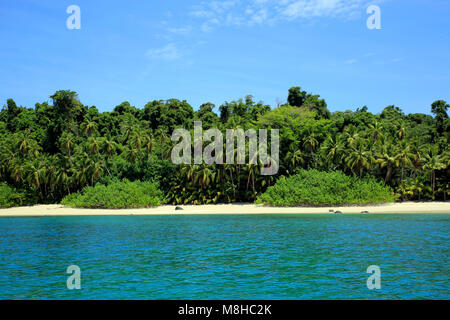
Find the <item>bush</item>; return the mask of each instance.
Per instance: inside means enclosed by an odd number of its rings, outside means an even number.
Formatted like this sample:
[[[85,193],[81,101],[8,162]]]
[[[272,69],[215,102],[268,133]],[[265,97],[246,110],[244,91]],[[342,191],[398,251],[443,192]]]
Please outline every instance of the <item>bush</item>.
[[[19,191],[15,188],[11,187],[5,183],[0,183],[0,208],[6,208],[18,206],[23,205],[26,197],[24,193]]]
[[[115,181],[107,185],[104,185],[99,183],[92,187],[86,187],[78,193],[66,196],[61,202],[61,204],[72,207],[87,208],[121,209],[126,208],[143,208],[154,207],[160,205],[163,195],[156,183],[135,181],[134,183],[127,180]]]
[[[136,180],[156,182],[159,183],[159,188],[165,192],[168,192],[174,181],[176,181],[177,175],[176,176],[178,166],[173,164],[170,160],[161,160],[153,156],[149,159],[145,159],[139,163],[131,163],[127,161],[119,156],[114,157],[109,171],[114,178],[125,179],[132,181],[138,181]],[[109,184],[108,180],[110,176],[105,176],[100,182],[105,184]]]
[[[392,202],[396,200],[393,190],[389,187],[371,178],[360,179],[356,177],[350,177],[339,171],[333,172],[323,172],[315,170],[300,170],[298,174],[287,178],[282,178],[273,186],[268,188],[266,192],[259,197],[256,202],[257,203],[275,206],[318,206],[341,205],[373,204],[380,203]]]

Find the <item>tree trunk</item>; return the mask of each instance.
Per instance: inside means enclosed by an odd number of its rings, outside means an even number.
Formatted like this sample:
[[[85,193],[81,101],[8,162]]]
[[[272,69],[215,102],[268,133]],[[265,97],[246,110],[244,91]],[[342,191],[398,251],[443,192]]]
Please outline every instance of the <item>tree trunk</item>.
[[[385,183],[388,184],[390,180],[392,172],[392,168],[393,167],[389,166],[388,165],[387,172],[385,180]]]
[[[433,197],[434,199],[435,186],[435,182],[436,178],[435,175],[435,171],[433,168],[432,173],[432,189]]]
[[[357,166],[357,170],[359,173],[360,179],[362,175],[362,166],[360,161],[359,161]]]

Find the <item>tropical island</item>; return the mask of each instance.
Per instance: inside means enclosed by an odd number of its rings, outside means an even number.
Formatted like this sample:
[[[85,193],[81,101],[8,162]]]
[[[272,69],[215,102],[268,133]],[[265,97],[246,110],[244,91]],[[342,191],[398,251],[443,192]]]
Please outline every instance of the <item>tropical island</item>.
[[[216,114],[213,103],[203,103],[196,112],[187,101],[174,99],[148,102],[141,110],[124,101],[110,112],[99,112],[96,107],[83,105],[74,91],[61,90],[51,96],[52,102],[37,103],[33,109],[19,106],[10,98],[0,113],[0,208],[5,208],[43,204],[61,204],[69,207],[110,209],[147,208],[163,205],[201,205],[247,203],[280,207],[314,207],[372,205],[405,201],[446,201],[450,193],[449,150],[450,126],[447,111],[449,105],[440,99],[431,104],[431,115],[419,113],[405,114],[396,106],[388,106],[379,114],[372,114],[364,107],[351,110],[330,112],[325,101],[318,95],[305,92],[299,87],[290,88],[286,102],[273,108],[261,102],[256,103],[251,95],[239,100],[223,103]],[[270,176],[259,175],[262,162],[244,164],[173,164],[170,158],[175,143],[170,137],[177,127],[193,131],[194,121],[201,121],[205,129],[279,129],[280,136],[278,174]]]

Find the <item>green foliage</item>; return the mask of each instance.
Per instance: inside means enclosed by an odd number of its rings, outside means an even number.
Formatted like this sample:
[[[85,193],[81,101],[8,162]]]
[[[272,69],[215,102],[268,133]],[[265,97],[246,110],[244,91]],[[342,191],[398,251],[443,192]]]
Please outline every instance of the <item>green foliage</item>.
[[[431,110],[434,115],[435,113],[436,119],[436,129],[438,133],[438,134],[442,134],[448,130],[447,123],[448,116],[447,111],[449,107],[449,105],[445,102],[447,101],[439,100],[434,102],[431,106]]]
[[[287,178],[282,178],[273,186],[268,188],[267,191],[258,198],[257,203],[275,206],[316,206],[370,204],[390,202],[395,201],[395,196],[391,188],[371,178],[360,179],[355,177],[350,177],[339,171],[331,172],[326,172],[314,170],[300,170],[298,174]]]
[[[172,99],[165,101],[154,101],[145,105],[143,112],[143,120],[149,121],[151,129],[156,129],[163,126],[165,130],[171,132],[178,127],[188,128],[192,127],[193,118],[194,114],[192,106],[185,101],[180,101],[176,99]]]
[[[25,202],[26,195],[22,192],[19,191],[12,187],[11,187],[4,183],[0,183],[0,208],[6,208],[23,205]]]
[[[330,118],[330,113],[328,109],[327,110],[327,105],[324,99],[319,99],[320,97],[319,95],[315,95],[305,92],[307,91],[302,91],[300,87],[293,87],[289,89],[288,104],[295,107],[303,107],[307,108],[312,111],[315,111],[319,118]]]
[[[154,207],[160,205],[163,195],[156,183],[144,182],[137,181],[131,182],[127,180],[115,181],[107,185],[105,185],[98,183],[94,187],[88,186],[78,193],[66,196],[60,203],[67,206],[82,208],[122,209],[125,208],[143,208]]]
[[[318,96],[304,91],[299,87],[292,87],[287,98],[289,104],[278,103],[276,109],[255,100],[252,95],[220,105],[217,115],[213,103],[203,103],[196,112],[186,101],[174,99],[150,101],[141,109],[126,102],[121,103],[110,112],[101,112],[94,106],[83,105],[75,92],[67,90],[58,91],[50,97],[52,102],[35,103],[34,108],[24,108],[9,98],[0,112],[0,183],[5,183],[22,195],[13,205],[44,203],[58,203],[66,196],[98,183],[108,185],[115,180],[146,181],[158,183],[168,203],[185,204],[252,202],[283,176],[289,177],[300,169],[327,171],[343,171],[347,176],[371,177],[391,187],[402,200],[446,200],[449,194],[450,176],[450,120],[447,115],[448,103],[438,100],[431,105],[431,114],[406,114],[397,106],[388,106],[379,114],[371,114],[366,107],[329,114],[326,102]],[[204,164],[175,165],[170,161],[171,151],[175,143],[171,141],[172,129],[182,127],[192,131],[194,121],[202,121],[204,129],[218,128],[225,138],[227,129],[280,129],[280,155],[278,176],[261,176],[260,171],[263,166],[259,157],[257,164],[243,164],[209,165]]]

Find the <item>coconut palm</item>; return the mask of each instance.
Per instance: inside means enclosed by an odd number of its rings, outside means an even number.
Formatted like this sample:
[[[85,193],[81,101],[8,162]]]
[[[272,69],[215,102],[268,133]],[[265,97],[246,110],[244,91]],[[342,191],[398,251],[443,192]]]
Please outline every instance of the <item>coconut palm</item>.
[[[89,121],[84,122],[81,124],[81,128],[85,134],[89,137],[90,137],[94,134],[93,133],[97,131],[97,128],[98,126],[96,122],[88,120]]]
[[[203,164],[198,167],[198,170],[195,175],[195,183],[199,185],[203,188],[205,188],[209,186],[212,181],[214,181],[215,174],[214,173],[209,166]]]
[[[293,172],[299,165],[302,166],[305,164],[305,156],[303,152],[300,148],[296,147],[295,144],[291,143],[289,150],[286,154],[284,161],[289,164],[290,172]]]
[[[346,141],[348,147],[354,147],[359,139],[360,137],[360,135],[356,127],[352,125],[350,125],[345,129],[343,133],[343,137],[344,141]]]
[[[380,122],[376,121],[372,124],[369,124],[369,130],[371,131],[372,137],[374,142],[377,143],[379,139],[380,138],[384,137],[384,130],[383,126]]]
[[[330,163],[336,163],[337,159],[339,159],[341,156],[344,150],[344,146],[343,145],[336,136],[328,136],[323,144],[322,143],[321,149],[322,151],[325,155],[325,163],[329,164]]]
[[[386,168],[385,182],[387,185],[390,181],[392,176],[393,171],[397,166],[398,168],[399,163],[393,147],[390,143],[386,143],[388,144],[383,144],[380,150],[376,153],[376,157],[375,162],[379,164],[380,168]]]
[[[356,169],[361,179],[363,168],[370,169],[373,160],[371,152],[367,150],[365,146],[359,138],[355,143],[346,153],[345,162],[352,170]]]
[[[447,168],[447,163],[446,163],[441,155],[432,152],[428,154],[427,154],[425,159],[425,163],[423,167],[425,169],[427,169],[431,171],[431,178],[432,196],[434,197],[435,193],[436,179],[436,171],[442,170]]]
[[[414,154],[411,152],[410,147],[407,143],[402,142],[398,147],[397,152],[396,158],[398,161],[399,165],[401,168],[401,180],[403,181],[404,177],[404,173],[405,169],[408,165],[412,164],[412,160],[414,159]]]

